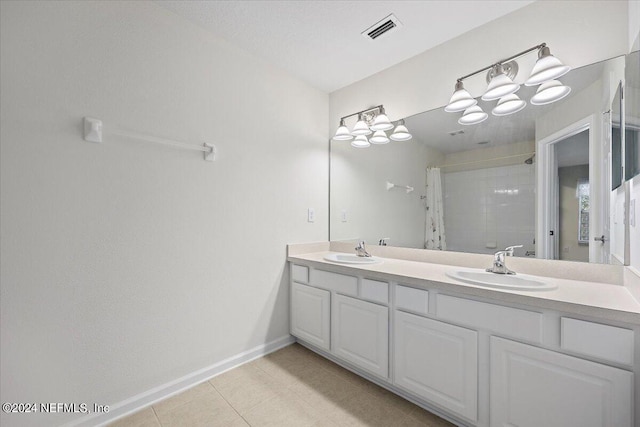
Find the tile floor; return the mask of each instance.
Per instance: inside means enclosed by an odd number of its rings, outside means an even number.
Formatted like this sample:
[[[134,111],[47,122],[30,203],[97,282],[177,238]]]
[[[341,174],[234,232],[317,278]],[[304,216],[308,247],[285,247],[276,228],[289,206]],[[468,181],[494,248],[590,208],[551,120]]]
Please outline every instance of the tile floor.
[[[454,425],[438,417],[321,357],[298,344],[294,344],[278,351],[229,371],[177,395],[113,423],[110,427],[197,426],[225,427],[248,426],[293,426],[297,427],[354,426],[411,426],[442,427]]]

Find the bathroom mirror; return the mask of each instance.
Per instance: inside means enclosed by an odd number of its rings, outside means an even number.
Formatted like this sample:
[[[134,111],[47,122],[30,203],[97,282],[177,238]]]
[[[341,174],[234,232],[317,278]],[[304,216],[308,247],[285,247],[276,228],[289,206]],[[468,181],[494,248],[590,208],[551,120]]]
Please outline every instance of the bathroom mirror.
[[[405,118],[406,126],[414,137],[409,141],[375,145],[365,149],[353,148],[348,141],[331,141],[330,202],[330,241],[364,241],[374,245],[384,238],[392,246],[491,254],[512,245],[524,245],[515,251],[516,256],[598,262],[610,262],[609,235],[603,241],[593,239],[609,232],[611,224],[604,225],[609,215],[602,209],[612,201],[610,170],[601,170],[600,161],[611,156],[611,144],[604,144],[603,138],[610,139],[611,116],[607,112],[611,109],[618,83],[624,79],[625,60],[623,56],[572,70],[559,80],[573,89],[566,98],[548,105],[530,105],[515,114],[499,117],[490,114],[495,102],[480,101],[479,105],[489,114],[489,118],[480,124],[466,126],[458,124],[459,113],[446,113],[443,107]],[[523,85],[517,95],[529,101],[537,88]],[[545,153],[544,159],[537,152],[542,141]],[[442,222],[438,218],[437,211],[442,211]]]

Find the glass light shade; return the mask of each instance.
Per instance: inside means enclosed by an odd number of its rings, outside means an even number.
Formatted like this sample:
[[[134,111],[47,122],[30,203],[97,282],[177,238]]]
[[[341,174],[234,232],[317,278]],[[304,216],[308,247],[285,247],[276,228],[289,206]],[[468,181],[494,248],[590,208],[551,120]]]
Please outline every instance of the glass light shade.
[[[351,146],[357,148],[365,148],[370,147],[370,144],[365,135],[359,135],[355,137],[355,139],[351,142]]]
[[[370,129],[364,120],[359,120],[354,127],[353,131],[351,133],[356,136],[366,135],[370,135],[372,133]]]
[[[392,134],[390,135],[390,139],[396,141],[400,142],[409,140],[413,137],[412,136],[408,131],[408,129],[403,124],[399,124],[394,130]]]
[[[504,73],[500,73],[495,75],[491,80],[488,86],[487,90],[483,96],[482,94],[482,100],[489,101],[498,99],[503,97],[507,95],[515,93],[520,87],[520,85],[516,83]]]
[[[370,128],[371,130],[376,131],[382,131],[389,130],[393,128],[393,124],[390,121],[386,114],[382,113],[375,117],[374,121]]]
[[[346,126],[343,125],[338,128],[334,137],[333,136],[333,140],[344,141],[350,140],[353,139],[353,135],[350,132]]]
[[[571,88],[562,84],[559,80],[551,80],[540,85],[536,93],[531,99],[531,104],[536,105],[543,105],[555,102],[567,96],[571,92]]]
[[[382,144],[386,144],[390,141],[385,132],[381,130],[374,132],[373,136],[371,137],[369,141],[373,144],[377,144],[381,145]]]
[[[477,104],[477,100],[472,97],[468,91],[464,89],[462,81],[456,82],[455,90],[448,104],[445,108],[445,112],[457,112],[462,111],[472,106]]]
[[[464,125],[470,125],[477,124],[482,122],[488,118],[488,114],[483,111],[480,107],[476,105],[469,108],[464,112],[462,116],[458,121],[459,124]]]
[[[515,113],[521,110],[526,107],[526,102],[518,97],[516,94],[511,94],[504,97],[499,100],[496,106],[492,111],[492,114],[496,116],[504,116]]]
[[[565,65],[559,60],[551,54],[548,47],[545,47],[539,50],[539,57],[533,68],[529,78],[525,82],[525,86],[531,86],[543,83],[547,81],[556,79],[562,76],[571,70],[571,67]]]

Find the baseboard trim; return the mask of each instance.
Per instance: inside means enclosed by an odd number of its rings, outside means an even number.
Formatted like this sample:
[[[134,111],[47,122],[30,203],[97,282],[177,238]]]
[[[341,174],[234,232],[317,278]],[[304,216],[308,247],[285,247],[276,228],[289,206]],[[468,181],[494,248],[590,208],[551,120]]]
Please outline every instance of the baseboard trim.
[[[288,335],[230,357],[208,367],[193,372],[182,377],[141,393],[110,406],[109,413],[92,414],[64,425],[66,427],[77,427],[102,426],[127,416],[144,408],[181,392],[234,368],[287,346],[295,342],[295,337]]]

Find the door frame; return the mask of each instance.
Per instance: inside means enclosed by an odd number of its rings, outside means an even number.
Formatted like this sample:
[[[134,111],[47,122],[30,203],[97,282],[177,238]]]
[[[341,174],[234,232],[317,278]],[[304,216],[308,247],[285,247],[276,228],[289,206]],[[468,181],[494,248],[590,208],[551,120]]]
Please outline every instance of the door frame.
[[[544,259],[554,259],[558,249],[558,196],[547,197],[558,193],[557,164],[554,144],[588,129],[589,142],[590,206],[602,206],[603,200],[603,189],[601,183],[593,178],[601,175],[601,168],[600,161],[602,154],[596,140],[597,135],[601,128],[597,114],[592,114],[577,121],[535,142],[538,160],[536,168],[537,177],[536,190],[536,257]],[[601,209],[591,209],[589,215],[589,236],[596,236],[601,227],[602,215]],[[597,248],[595,244],[589,244],[589,261],[593,262],[601,258],[601,248]],[[549,230],[554,230],[553,238],[549,234]]]

